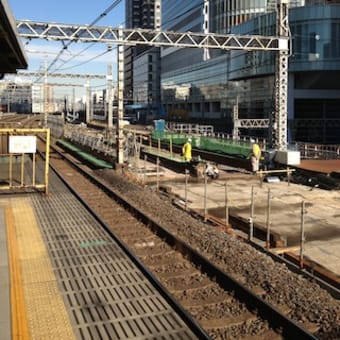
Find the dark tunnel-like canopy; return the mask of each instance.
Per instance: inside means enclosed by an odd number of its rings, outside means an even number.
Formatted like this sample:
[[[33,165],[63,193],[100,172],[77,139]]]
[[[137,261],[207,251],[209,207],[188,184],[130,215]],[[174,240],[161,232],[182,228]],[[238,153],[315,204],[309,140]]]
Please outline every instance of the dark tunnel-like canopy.
[[[26,56],[18,35],[17,31],[16,24],[6,0],[0,0],[0,77],[7,73],[16,73],[18,69],[23,69],[27,68],[27,61]]]

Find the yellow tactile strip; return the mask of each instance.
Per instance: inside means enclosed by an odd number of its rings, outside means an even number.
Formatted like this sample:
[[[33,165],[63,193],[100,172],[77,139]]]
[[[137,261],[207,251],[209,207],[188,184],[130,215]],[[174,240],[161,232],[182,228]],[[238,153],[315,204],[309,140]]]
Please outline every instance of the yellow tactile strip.
[[[18,247],[16,235],[16,231],[14,225],[14,220],[11,208],[6,205],[5,210],[7,234],[8,254],[10,281],[11,293],[10,291],[11,313],[11,334],[13,339],[25,340],[29,339],[29,334],[27,320],[26,316],[24,294],[21,282],[22,281],[19,263]]]
[[[67,312],[58,288],[56,278],[53,272],[50,260],[37,223],[34,214],[30,198],[28,197],[18,197],[16,198],[10,198],[8,201],[12,211],[13,221],[12,225],[15,227],[18,249],[18,254],[17,258],[20,268],[26,311],[26,317],[28,321],[28,326],[31,339],[73,339],[75,338]],[[6,221],[6,225],[10,226]]]

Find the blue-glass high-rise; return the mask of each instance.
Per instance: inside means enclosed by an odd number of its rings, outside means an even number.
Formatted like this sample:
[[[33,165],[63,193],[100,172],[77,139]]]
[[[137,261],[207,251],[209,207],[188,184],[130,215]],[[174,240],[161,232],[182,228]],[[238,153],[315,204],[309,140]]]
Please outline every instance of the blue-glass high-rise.
[[[215,124],[217,130],[230,132],[232,128],[231,116],[233,107],[238,99],[239,118],[267,118],[272,114],[274,107],[274,86],[275,52],[236,52],[210,51],[208,59],[204,50],[169,47],[161,49],[161,80],[162,102],[169,119],[193,121],[203,121]],[[339,0],[289,0],[289,22],[291,34],[291,55],[289,59],[288,114],[289,139],[326,143],[340,143],[340,85],[338,81],[340,74],[340,7]],[[234,33],[245,34],[276,35],[276,12],[277,0],[162,0],[162,30],[201,32],[208,26],[208,31],[224,34]],[[204,7],[208,4],[209,10],[207,23]]]

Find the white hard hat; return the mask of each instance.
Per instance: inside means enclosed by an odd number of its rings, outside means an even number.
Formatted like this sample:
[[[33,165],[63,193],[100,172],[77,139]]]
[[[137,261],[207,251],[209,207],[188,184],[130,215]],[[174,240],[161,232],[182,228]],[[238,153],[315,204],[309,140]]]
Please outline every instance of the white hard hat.
[[[191,142],[193,140],[190,138],[188,138],[188,142]]]
[[[250,140],[250,143],[255,143],[255,141],[252,137]]]

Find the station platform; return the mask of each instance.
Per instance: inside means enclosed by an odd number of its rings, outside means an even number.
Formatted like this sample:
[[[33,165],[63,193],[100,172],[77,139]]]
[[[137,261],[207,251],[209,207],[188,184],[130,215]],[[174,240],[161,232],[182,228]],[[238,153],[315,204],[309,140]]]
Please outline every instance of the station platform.
[[[134,339],[168,338],[197,339],[188,327],[129,257],[98,223],[95,219],[55,176],[51,175],[54,179],[50,183],[50,192],[48,196],[35,192],[0,195],[0,278],[2,283],[0,293],[0,328],[1,340],[22,339]]]

